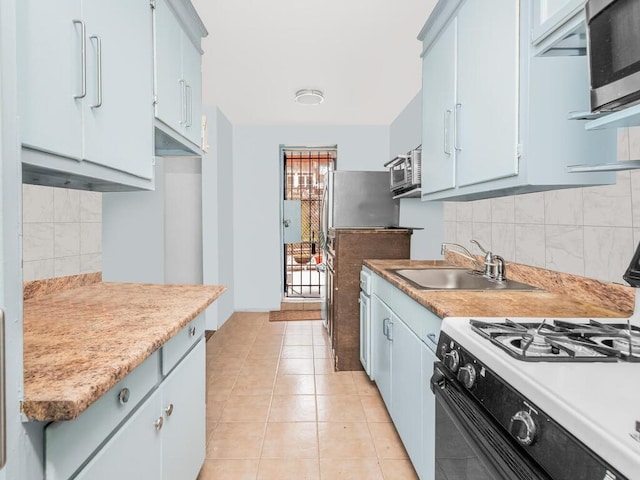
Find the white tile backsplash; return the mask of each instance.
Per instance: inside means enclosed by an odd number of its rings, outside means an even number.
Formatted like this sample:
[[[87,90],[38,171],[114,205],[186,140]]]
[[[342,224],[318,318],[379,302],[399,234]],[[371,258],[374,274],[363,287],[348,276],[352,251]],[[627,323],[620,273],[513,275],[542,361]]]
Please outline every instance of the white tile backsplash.
[[[473,222],[485,222],[489,223],[492,221],[491,212],[491,200],[481,200],[471,203],[472,207],[472,218]]]
[[[595,226],[607,226],[628,227],[632,227],[632,205],[630,172],[622,172],[617,175],[617,180],[616,184],[603,186],[583,188],[584,221],[584,225]]]
[[[73,256],[79,256],[80,252],[80,223],[76,222],[77,223],[54,223],[54,258],[58,259],[59,258]]]
[[[535,193],[519,195],[514,197],[514,219],[515,223],[530,224],[545,224],[545,195],[543,191]]]
[[[54,223],[25,223],[23,226],[23,261],[27,261],[42,260],[54,258]]]
[[[515,202],[513,196],[509,196],[507,197],[503,197],[491,199],[491,221],[495,223],[515,223]]]
[[[584,261],[584,226],[578,226],[552,225],[547,225],[545,229],[545,263],[547,268],[567,273],[578,275],[584,275],[585,268]]]
[[[585,275],[594,278],[604,278],[620,283],[624,283],[622,276],[626,269],[631,258],[629,252],[633,252],[634,247],[633,238],[633,232],[632,228],[616,227],[596,227],[584,226],[584,253]]]
[[[536,224],[515,224],[515,262],[542,268],[546,267],[545,234],[545,226]],[[511,257],[506,256],[507,259]]]
[[[54,222],[80,222],[80,191],[76,190],[58,188],[54,188]]]
[[[640,169],[618,173],[616,185],[555,190],[492,199],[490,216],[491,240],[487,242],[492,251],[510,261],[586,276],[600,280],[623,283],[622,276],[640,240]],[[486,199],[474,202],[445,202],[445,213],[450,212],[445,223],[445,238],[468,247],[470,239],[479,235],[486,236],[487,223],[477,221],[480,215],[486,218]],[[640,160],[640,127],[618,130],[618,160]]]
[[[581,188],[572,188],[571,189],[555,190],[545,192],[544,196],[545,214],[545,224],[550,225],[583,225],[584,214],[583,193]]]
[[[30,185],[23,185],[23,280],[26,281],[100,271],[102,260],[102,193]]]

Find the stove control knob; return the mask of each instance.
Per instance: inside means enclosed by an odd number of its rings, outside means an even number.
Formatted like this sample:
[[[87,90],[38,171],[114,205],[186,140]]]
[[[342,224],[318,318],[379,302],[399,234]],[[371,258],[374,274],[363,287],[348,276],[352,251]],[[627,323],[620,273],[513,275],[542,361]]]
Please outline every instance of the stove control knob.
[[[529,412],[523,411],[518,411],[510,420],[509,430],[519,443],[525,446],[528,446],[533,444],[536,438],[537,428],[534,420]]]
[[[460,368],[457,375],[458,380],[463,383],[464,386],[468,389],[472,388],[475,384],[476,380],[476,372],[475,368],[471,363],[467,363],[465,366]]]
[[[453,372],[453,374],[457,372],[460,365],[460,353],[456,350],[451,350],[444,355],[444,362],[447,368]]]

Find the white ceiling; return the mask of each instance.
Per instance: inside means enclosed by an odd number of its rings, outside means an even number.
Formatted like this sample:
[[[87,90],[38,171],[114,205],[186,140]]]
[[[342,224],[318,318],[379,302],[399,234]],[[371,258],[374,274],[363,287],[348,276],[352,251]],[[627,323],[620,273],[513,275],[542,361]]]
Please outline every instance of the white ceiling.
[[[209,32],[203,43],[203,101],[205,105],[217,105],[234,125],[317,124],[346,125],[389,125],[421,88],[421,44],[416,37],[437,0],[274,0],[192,0]],[[302,106],[293,102],[294,93],[301,88],[319,89],[325,93],[325,102],[318,106]]]

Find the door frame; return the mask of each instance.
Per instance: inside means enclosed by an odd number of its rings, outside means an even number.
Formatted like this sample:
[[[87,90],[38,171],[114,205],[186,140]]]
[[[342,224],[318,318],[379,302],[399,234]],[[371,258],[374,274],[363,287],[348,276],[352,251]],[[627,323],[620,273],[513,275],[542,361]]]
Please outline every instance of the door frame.
[[[304,146],[279,144],[279,225],[280,239],[279,237],[280,281],[280,291],[282,300],[286,299],[285,284],[286,286],[286,271],[284,253],[284,228],[283,224],[284,220],[284,195],[286,186],[284,182],[285,172],[285,151],[295,150],[304,151],[326,150],[328,151],[332,150],[336,152],[333,167],[336,170],[338,146],[337,144],[325,145],[327,144],[315,145],[308,145]],[[320,299],[322,301],[322,293]]]

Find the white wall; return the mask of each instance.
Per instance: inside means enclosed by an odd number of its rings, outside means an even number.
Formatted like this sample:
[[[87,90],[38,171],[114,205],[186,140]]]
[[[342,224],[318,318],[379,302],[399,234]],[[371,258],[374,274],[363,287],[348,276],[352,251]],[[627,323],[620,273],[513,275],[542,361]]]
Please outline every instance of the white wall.
[[[443,225],[443,206],[441,202],[423,202],[418,198],[401,199],[400,216],[400,226],[419,227],[423,230],[414,230],[411,241],[411,259],[431,259],[440,257],[440,246],[444,238]],[[391,125],[389,129],[390,141],[389,159],[414,149],[421,144],[422,117],[421,92],[419,92],[398,116]]]
[[[389,140],[388,126],[236,126],[233,130],[233,193],[234,277],[235,283],[234,301],[235,311],[252,310],[261,311],[278,309],[282,297],[280,219],[281,188],[280,145],[301,146],[324,146],[338,144],[337,168],[343,170],[384,170],[383,164],[388,160]]]
[[[618,173],[616,185],[559,190],[470,202],[445,202],[445,240],[460,243],[470,248],[469,239],[476,238],[487,248],[509,260],[521,263],[612,282],[624,283],[622,277],[640,239],[640,169]],[[618,133],[618,160],[640,160],[640,126],[628,129],[620,129]]]
[[[199,157],[171,157],[164,160],[165,181],[165,283],[176,284],[202,284],[203,279],[202,236],[202,175],[201,168],[202,162]]]
[[[221,284],[227,286],[227,290],[206,312],[207,329],[219,328],[234,312],[234,270],[233,261],[234,243],[233,220],[233,155],[232,140],[233,130],[231,124],[221,111],[214,107],[205,107],[204,112],[208,119],[208,135],[209,151],[202,159],[202,204],[203,226],[203,284]]]

